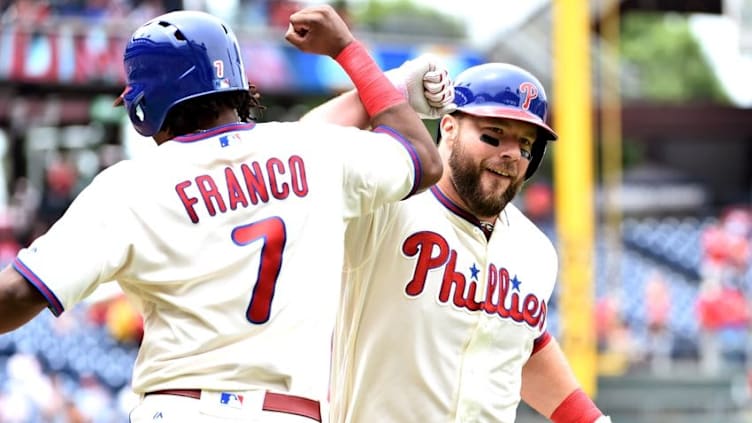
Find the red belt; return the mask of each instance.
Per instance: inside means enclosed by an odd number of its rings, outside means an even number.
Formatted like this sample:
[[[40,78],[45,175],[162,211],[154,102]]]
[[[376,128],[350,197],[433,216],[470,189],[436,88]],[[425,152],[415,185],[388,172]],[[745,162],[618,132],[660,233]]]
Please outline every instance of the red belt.
[[[278,412],[292,414],[307,417],[321,423],[320,403],[317,401],[302,397],[272,392],[266,392],[264,397],[262,409],[266,411]],[[200,399],[201,395],[201,390],[193,389],[165,389],[146,393],[145,396],[158,394],[161,395],[174,395]]]

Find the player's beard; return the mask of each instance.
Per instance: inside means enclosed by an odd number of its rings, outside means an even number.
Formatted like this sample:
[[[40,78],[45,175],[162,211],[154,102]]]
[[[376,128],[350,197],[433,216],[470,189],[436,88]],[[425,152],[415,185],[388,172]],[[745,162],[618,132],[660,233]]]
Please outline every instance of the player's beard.
[[[465,151],[464,146],[456,143],[450,154],[448,163],[452,172],[452,181],[454,188],[470,210],[476,217],[490,217],[498,215],[508,203],[512,201],[521,188],[524,181],[515,177],[507,188],[499,194],[496,190],[485,190],[481,182],[482,173],[486,172],[484,165],[475,162]]]

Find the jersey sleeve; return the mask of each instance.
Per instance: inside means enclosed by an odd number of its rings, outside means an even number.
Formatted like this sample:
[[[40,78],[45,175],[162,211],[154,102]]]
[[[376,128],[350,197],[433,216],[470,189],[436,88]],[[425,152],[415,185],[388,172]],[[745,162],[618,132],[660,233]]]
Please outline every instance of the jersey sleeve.
[[[128,249],[127,236],[128,226],[127,211],[117,197],[122,194],[115,183],[118,169],[109,168],[98,176],[77,196],[63,216],[43,235],[34,240],[30,246],[21,250],[12,265],[18,271],[46,297],[50,311],[56,316],[72,307],[95,290],[100,283],[113,280],[117,271],[127,260]]]
[[[371,131],[366,131],[349,128],[350,135],[344,144],[343,153],[345,204],[345,217],[349,218],[369,213],[385,204],[399,201],[415,193],[420,183],[422,168],[414,147],[397,131],[385,126],[380,126]]]
[[[544,331],[539,337],[534,340],[533,344],[533,348],[530,354],[530,356],[534,355],[548,345],[553,338],[551,334],[547,331]]]

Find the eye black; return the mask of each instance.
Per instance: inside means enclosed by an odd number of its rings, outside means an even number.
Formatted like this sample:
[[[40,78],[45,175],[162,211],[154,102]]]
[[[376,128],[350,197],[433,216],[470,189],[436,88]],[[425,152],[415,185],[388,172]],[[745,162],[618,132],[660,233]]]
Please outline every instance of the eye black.
[[[480,137],[480,140],[488,144],[496,147],[500,145],[500,140],[491,136],[486,134],[482,134]]]

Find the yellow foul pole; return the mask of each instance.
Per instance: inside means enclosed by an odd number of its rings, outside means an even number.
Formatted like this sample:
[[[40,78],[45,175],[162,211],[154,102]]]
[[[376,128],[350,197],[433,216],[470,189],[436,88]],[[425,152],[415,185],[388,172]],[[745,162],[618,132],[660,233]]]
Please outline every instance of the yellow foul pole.
[[[621,240],[621,229],[622,217],[620,196],[622,183],[622,165],[623,149],[621,117],[622,115],[620,77],[620,19],[619,2],[615,1],[603,14],[601,20],[601,108],[601,170],[603,177],[604,198],[605,236],[610,252],[606,261],[606,286],[609,293],[617,292],[621,279],[621,261],[622,257]]]
[[[593,277],[594,271],[594,223],[592,117],[592,103],[590,49],[589,2],[584,0],[553,0],[553,46],[554,54],[553,107],[554,127],[559,135],[559,140],[553,144],[556,217],[560,260],[559,297],[559,310],[562,326],[562,330],[559,338],[563,349],[583,389],[590,395],[595,396],[597,383],[596,368],[596,342],[593,317],[594,301]]]

